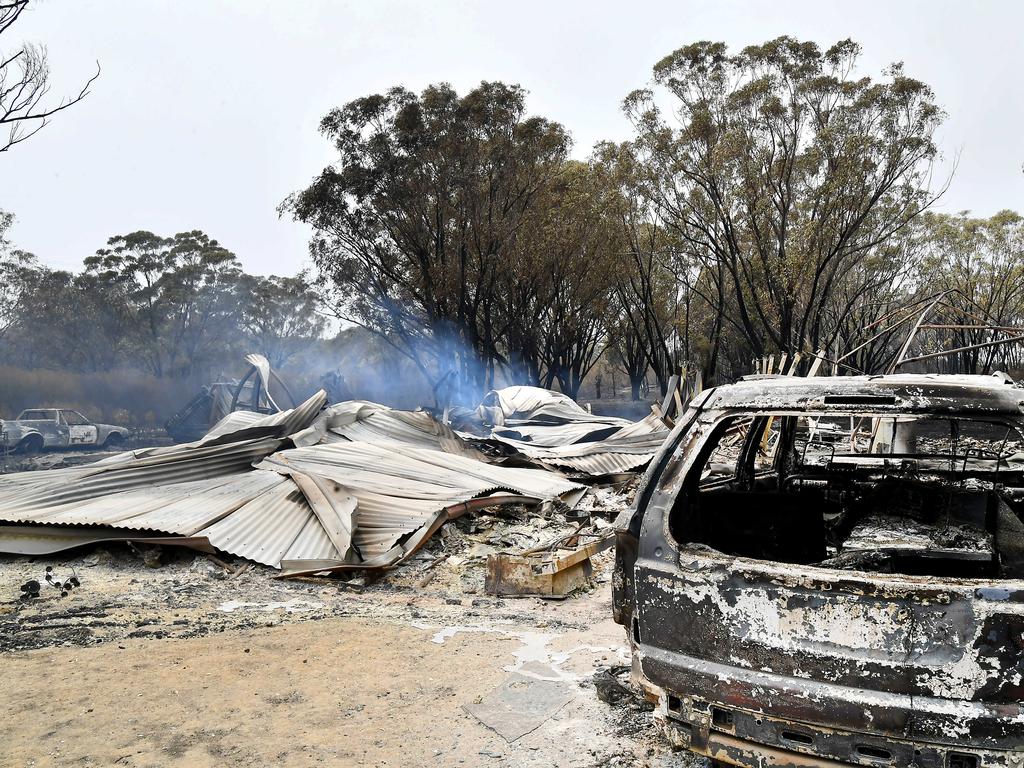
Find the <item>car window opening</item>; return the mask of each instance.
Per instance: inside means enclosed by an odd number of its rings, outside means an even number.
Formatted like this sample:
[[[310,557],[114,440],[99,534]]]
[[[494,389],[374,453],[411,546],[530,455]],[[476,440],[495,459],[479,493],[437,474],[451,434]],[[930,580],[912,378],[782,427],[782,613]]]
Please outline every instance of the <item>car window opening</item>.
[[[1024,441],[1016,428],[1003,423],[973,419],[902,414],[825,414],[740,415],[719,422],[700,451],[670,514],[669,528],[677,543],[705,545],[728,555],[844,570],[960,578],[1024,578]]]

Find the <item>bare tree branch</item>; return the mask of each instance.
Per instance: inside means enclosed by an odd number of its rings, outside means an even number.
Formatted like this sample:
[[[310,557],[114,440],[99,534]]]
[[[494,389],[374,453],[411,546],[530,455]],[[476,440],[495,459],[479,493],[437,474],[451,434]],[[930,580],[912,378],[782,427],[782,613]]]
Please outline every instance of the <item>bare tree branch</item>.
[[[101,69],[98,61],[96,71],[85,83],[76,95],[62,98],[56,105],[46,105],[46,98],[50,92],[50,71],[45,47],[25,43],[19,50],[9,55],[0,54],[0,125],[8,126],[6,139],[0,139],[0,152],[4,152],[32,137],[48,124],[52,116],[82,101],[90,92],[90,88],[100,75]],[[5,40],[2,36],[18,19],[31,0],[10,0],[0,3],[0,40]]]

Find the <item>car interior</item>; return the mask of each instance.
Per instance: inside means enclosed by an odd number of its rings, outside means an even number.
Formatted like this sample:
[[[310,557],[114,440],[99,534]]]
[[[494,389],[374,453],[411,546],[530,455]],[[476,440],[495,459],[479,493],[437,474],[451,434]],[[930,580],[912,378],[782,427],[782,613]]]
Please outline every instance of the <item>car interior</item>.
[[[846,570],[969,578],[1024,578],[1024,441],[1015,426],[991,421],[910,414],[850,413],[742,415],[725,419],[714,427],[673,506],[668,527],[678,543],[705,545],[728,555]]]

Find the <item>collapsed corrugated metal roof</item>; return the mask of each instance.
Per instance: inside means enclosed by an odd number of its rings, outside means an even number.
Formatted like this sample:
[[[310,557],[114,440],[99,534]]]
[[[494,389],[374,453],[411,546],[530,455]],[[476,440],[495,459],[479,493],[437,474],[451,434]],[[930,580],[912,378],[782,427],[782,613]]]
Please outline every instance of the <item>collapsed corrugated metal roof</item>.
[[[474,442],[504,446],[520,459],[533,464],[595,478],[637,470],[650,460],[670,432],[663,421],[652,414],[637,422],[615,417],[594,415],[563,395],[538,388],[516,386],[489,393],[475,415],[479,423],[476,434],[468,432],[458,433],[423,411],[403,411],[367,401],[349,401],[328,407],[307,434],[292,437],[300,445],[348,441],[436,450],[486,461],[487,455],[473,447]],[[232,414],[237,426],[248,423],[253,414]]]
[[[566,395],[538,387],[524,386],[511,386],[501,389],[493,390],[486,395],[477,410],[482,419],[494,426],[532,424],[582,424],[587,423],[610,426],[625,426],[634,423],[628,420],[609,416],[596,415],[585,409]]]
[[[513,387],[491,393],[478,411],[483,435],[459,434],[427,413],[402,411],[366,401],[350,401],[326,407],[323,391],[294,409],[267,416],[248,411],[230,413],[199,441],[183,445],[129,451],[86,466],[0,476],[0,551],[29,554],[55,552],[95,540],[142,540],[218,549],[293,573],[387,568],[412,555],[443,523],[472,509],[501,504],[560,500],[572,506],[586,491],[550,468],[596,477],[634,470],[648,462],[669,432],[653,415],[639,422],[591,414],[564,396],[536,388]],[[472,445],[476,442],[497,446],[545,469],[526,469],[497,465]]]
[[[194,546],[203,544],[295,573],[391,567],[417,550],[444,522],[478,506],[559,499],[573,505],[586,489],[548,471],[495,466],[476,459],[455,435],[425,415],[401,414],[366,403],[345,403],[322,410],[327,395],[321,392],[295,409],[267,416],[241,412],[230,414],[203,439],[190,444],[129,452],[83,467],[0,476],[0,528],[0,550],[19,553],[57,551],[91,540],[151,538],[155,534]],[[361,421],[364,438],[375,429],[381,439],[375,442],[353,441],[343,431]]]
[[[319,442],[351,441],[385,445],[409,446],[429,450],[438,450],[486,461],[486,456],[473,448],[449,427],[423,411],[401,411],[379,404],[363,401],[349,401],[330,406],[313,429],[313,434],[300,440],[301,444],[308,445],[312,436]]]
[[[486,424],[493,425],[488,438],[512,448],[524,457],[548,466],[594,477],[633,471],[648,463],[670,432],[663,421],[652,414],[637,422],[619,418],[592,414],[564,395],[533,387],[510,387],[490,392],[477,410],[477,417]]]

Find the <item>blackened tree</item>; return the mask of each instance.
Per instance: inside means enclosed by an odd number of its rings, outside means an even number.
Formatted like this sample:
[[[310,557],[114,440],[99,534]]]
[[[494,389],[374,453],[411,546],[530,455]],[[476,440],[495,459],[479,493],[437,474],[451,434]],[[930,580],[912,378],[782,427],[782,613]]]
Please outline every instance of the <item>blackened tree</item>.
[[[569,136],[557,122],[526,115],[525,92],[517,86],[485,82],[462,97],[446,84],[430,86],[418,95],[402,88],[361,98],[328,113],[320,128],[333,142],[339,158],[306,189],[287,198],[281,209],[313,227],[312,255],[339,316],[377,332],[409,356],[430,380],[455,382],[460,397],[471,401],[493,382],[495,368],[509,363],[493,314],[504,271],[514,257],[516,241],[539,194],[561,165],[569,148]]]

